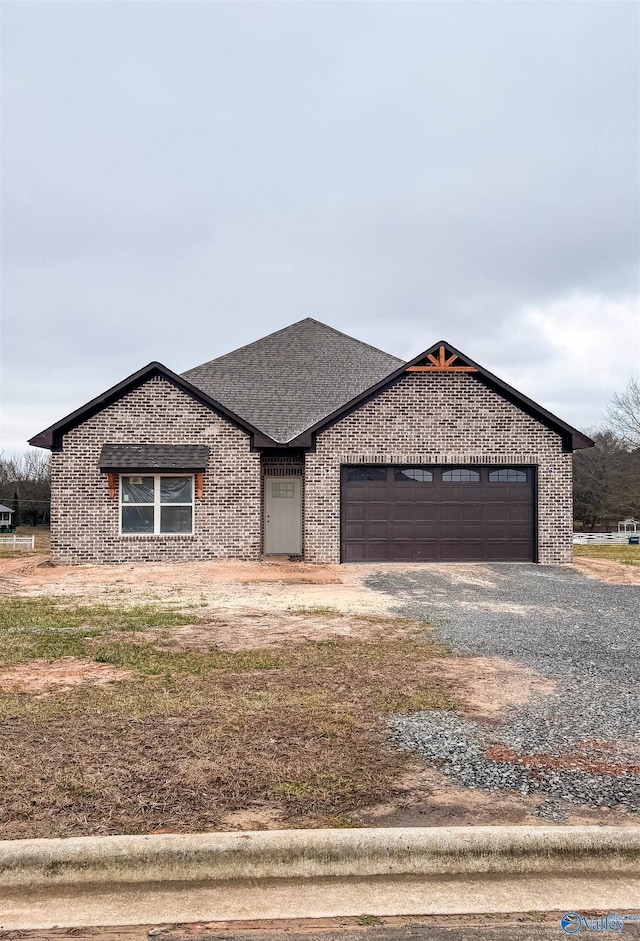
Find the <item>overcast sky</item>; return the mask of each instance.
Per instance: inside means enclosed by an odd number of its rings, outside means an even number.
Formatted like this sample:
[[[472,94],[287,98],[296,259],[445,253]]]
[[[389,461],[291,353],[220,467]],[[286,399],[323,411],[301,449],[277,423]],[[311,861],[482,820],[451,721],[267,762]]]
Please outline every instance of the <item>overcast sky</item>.
[[[639,4],[631,2],[226,2],[6,2],[2,3],[2,446],[9,451],[24,449],[26,439],[153,359],[180,372],[309,315],[406,359],[444,338],[567,421],[587,430],[599,422],[610,395],[640,369]]]

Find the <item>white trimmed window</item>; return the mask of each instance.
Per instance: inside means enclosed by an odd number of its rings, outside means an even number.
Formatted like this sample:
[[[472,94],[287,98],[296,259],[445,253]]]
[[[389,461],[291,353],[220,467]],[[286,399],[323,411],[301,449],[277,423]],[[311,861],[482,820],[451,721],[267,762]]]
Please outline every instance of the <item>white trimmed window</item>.
[[[193,475],[120,475],[120,535],[191,535],[193,531],[193,508],[194,480]]]

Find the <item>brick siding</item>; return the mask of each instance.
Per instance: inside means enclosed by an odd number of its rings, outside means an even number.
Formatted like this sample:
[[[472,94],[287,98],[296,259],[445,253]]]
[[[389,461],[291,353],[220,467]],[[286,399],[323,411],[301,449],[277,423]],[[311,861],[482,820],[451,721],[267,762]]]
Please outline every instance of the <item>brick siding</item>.
[[[249,450],[249,436],[162,378],[156,376],[64,435],[62,451],[52,454],[51,544],[53,561],[60,563],[204,560],[223,556],[257,560],[262,554],[261,455]],[[340,465],[361,463],[488,464],[526,464],[538,467],[538,550],[540,563],[570,562],[572,549],[572,455],[563,453],[560,436],[533,419],[469,374],[409,374],[318,435],[315,451],[306,454],[304,481],[304,557],[311,562],[338,562],[340,557]],[[106,474],[99,471],[99,457],[102,444],[168,443],[206,444],[210,450],[202,499],[194,499],[194,536],[119,536],[119,498],[110,499]]]
[[[504,399],[471,375],[450,373],[409,374],[318,435],[315,451],[305,455],[304,558],[313,562],[338,562],[340,558],[340,467],[344,464],[367,463],[474,464],[534,464],[538,470],[538,554],[540,563],[560,563],[570,561],[572,553],[572,455],[563,452],[561,437]]]
[[[66,434],[62,450],[52,454],[51,552],[53,562],[68,564],[91,562],[162,561],[204,560],[217,557],[259,558],[261,553],[261,487],[260,454],[250,451],[248,435],[161,377],[154,377]],[[119,498],[110,499],[106,474],[100,472],[98,461],[103,443],[122,444],[185,443],[207,445],[210,451],[202,499],[194,499],[194,536],[119,536]]]

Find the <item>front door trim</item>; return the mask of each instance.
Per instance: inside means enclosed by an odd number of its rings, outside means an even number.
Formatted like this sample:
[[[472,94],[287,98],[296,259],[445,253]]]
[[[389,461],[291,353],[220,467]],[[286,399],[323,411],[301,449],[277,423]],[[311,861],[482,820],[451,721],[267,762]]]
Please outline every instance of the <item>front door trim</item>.
[[[264,495],[264,528],[263,551],[265,555],[302,556],[302,476],[273,476],[267,475],[263,477]]]

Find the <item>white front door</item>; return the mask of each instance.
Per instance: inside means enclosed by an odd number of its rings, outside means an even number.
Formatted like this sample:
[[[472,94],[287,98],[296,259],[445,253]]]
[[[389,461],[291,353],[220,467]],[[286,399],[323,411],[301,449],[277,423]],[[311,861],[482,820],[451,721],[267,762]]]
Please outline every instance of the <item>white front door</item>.
[[[302,555],[302,477],[273,477],[265,476],[264,481],[265,503],[265,525],[264,548],[265,554],[288,555]]]

